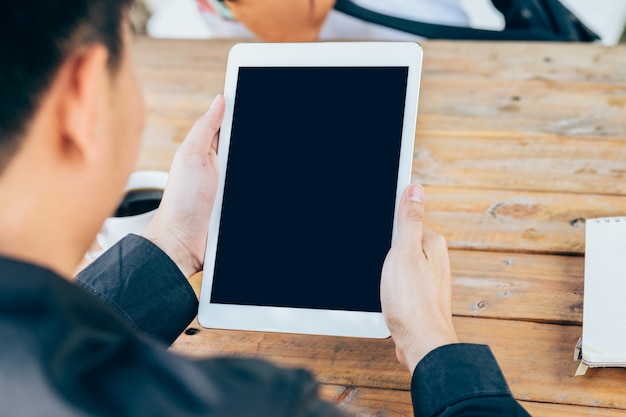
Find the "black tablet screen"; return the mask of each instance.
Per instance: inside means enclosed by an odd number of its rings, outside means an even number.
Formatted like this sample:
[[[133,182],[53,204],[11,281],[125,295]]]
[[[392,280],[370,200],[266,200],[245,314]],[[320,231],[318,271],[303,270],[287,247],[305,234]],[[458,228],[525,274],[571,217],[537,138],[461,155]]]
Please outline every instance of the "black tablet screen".
[[[408,69],[404,67],[371,67],[261,68],[245,67],[239,72],[211,299],[212,303],[380,312],[379,284],[383,262],[391,243],[394,207]]]

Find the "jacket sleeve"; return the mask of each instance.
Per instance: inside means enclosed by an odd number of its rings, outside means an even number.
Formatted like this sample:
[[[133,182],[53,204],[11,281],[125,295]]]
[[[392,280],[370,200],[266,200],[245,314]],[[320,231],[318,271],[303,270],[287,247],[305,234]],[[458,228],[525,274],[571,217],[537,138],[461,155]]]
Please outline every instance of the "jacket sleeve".
[[[415,417],[429,417],[478,416],[482,417],[497,416],[508,416],[525,417],[530,416],[513,397],[496,361],[489,348],[485,345],[463,344],[459,343],[443,346],[432,351],[418,363],[413,376],[411,390]]]
[[[231,416],[280,416],[303,417],[346,417],[342,410],[319,397],[318,390],[319,384],[308,370],[293,368],[295,369],[279,368],[262,360],[222,357],[197,362],[204,372],[213,379],[220,389],[230,393],[227,400],[222,402],[218,415]],[[240,400],[245,397],[245,401]]]
[[[198,302],[192,287],[176,265],[161,249],[148,240],[136,235],[129,235],[105,252],[76,277],[75,283],[110,306],[125,320],[140,331],[169,345],[176,339],[197,314]]]

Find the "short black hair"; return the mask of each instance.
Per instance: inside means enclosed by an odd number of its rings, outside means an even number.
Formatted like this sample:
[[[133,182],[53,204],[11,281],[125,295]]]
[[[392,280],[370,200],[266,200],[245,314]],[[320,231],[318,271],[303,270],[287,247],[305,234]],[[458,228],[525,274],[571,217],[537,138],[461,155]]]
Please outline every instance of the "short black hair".
[[[3,3],[0,12],[0,173],[19,148],[23,136],[39,105],[40,100],[47,90],[59,68],[68,56],[81,46],[97,43],[103,44],[109,51],[108,69],[115,71],[119,65],[123,48],[122,31],[122,20],[126,10],[131,4],[133,0],[11,0]]]

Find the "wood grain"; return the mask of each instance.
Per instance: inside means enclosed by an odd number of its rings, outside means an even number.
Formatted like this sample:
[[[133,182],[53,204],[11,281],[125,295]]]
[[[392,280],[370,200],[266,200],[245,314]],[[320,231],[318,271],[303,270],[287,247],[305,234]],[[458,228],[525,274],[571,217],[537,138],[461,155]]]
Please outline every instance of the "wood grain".
[[[427,186],[426,191],[426,221],[431,227],[444,235],[448,240],[450,248],[492,251],[529,252],[549,254],[573,254],[580,255],[584,253],[584,220],[588,218],[621,215],[626,213],[626,199],[620,196],[533,192],[523,192],[500,190],[472,189]]]
[[[336,404],[350,415],[362,417],[381,417],[410,416],[414,412],[409,391],[399,390],[385,390],[369,388],[334,386],[336,385],[321,385],[319,394],[325,399]],[[567,405],[521,401],[521,405],[534,417],[580,417],[593,416],[612,417],[623,416],[625,411],[618,409]]]
[[[579,257],[518,254],[472,251],[463,251],[451,250],[450,255],[453,287],[452,296],[453,315],[542,322],[582,324],[584,259]]]
[[[588,194],[626,194],[626,122],[625,129],[622,138],[611,138],[564,136],[546,134],[534,135],[516,133],[482,132],[469,132],[465,135],[436,132],[419,132],[416,138],[413,168],[413,179],[420,183],[461,188],[476,188],[583,193]]]
[[[569,404],[587,406],[626,409],[626,384],[621,383],[626,376],[626,369],[592,369],[583,377],[574,377],[576,365],[572,358],[575,345],[581,334],[581,327],[516,321],[458,317],[454,320],[461,342],[488,344],[494,353],[515,397],[525,401]],[[265,358],[283,366],[305,367],[311,370],[323,384],[341,385],[398,390],[407,390],[411,387],[409,373],[398,364],[393,343],[391,339],[379,340],[301,335],[202,329],[194,336],[182,335],[173,345],[172,350],[188,356],[198,358],[221,354],[251,356]],[[196,322],[193,327],[199,328]]]
[[[562,84],[583,84],[597,86],[609,86],[626,83],[626,72],[622,71],[624,45],[611,48],[598,47],[594,44],[501,42],[496,43],[435,41],[430,40],[422,43],[424,50],[424,70],[430,77],[452,82],[499,81],[530,81],[538,79],[537,74],[541,74],[543,79]],[[456,75],[465,74],[462,79]]]
[[[607,417],[616,417],[624,415],[624,411],[619,409],[606,408],[600,407],[592,407],[574,406],[559,404],[555,404],[532,402],[520,401],[520,403],[533,417],[561,417],[565,416],[570,417],[586,417],[590,416]]]
[[[418,136],[432,131],[466,135],[475,133],[500,134],[505,137],[512,133],[529,134],[549,134],[565,136],[619,138],[624,136],[623,116],[624,112],[623,100],[626,90],[624,85],[571,84],[542,79],[543,74],[536,72],[528,74],[536,80],[519,80],[467,82],[463,79],[464,73],[457,71],[458,81],[442,81],[428,79],[428,73],[424,73],[424,83],[420,93],[420,109],[418,115]],[[470,64],[474,63],[471,57],[467,57]],[[504,72],[511,67],[502,67]]]
[[[568,136],[603,137],[624,137],[625,128],[623,123],[626,89],[626,74],[620,61],[626,47],[608,48],[597,48],[592,45],[568,44],[545,44],[537,45],[518,43],[499,43],[486,48],[484,44],[472,42],[467,43],[439,42],[424,42],[424,67],[423,84],[420,101],[419,131],[476,132],[501,133],[505,136],[511,133],[538,134],[547,133]]]

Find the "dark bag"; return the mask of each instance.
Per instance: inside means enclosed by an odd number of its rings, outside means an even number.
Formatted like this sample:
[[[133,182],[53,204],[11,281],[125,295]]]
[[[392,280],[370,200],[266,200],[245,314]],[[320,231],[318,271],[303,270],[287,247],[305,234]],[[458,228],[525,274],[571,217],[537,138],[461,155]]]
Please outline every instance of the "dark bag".
[[[495,31],[443,25],[414,21],[382,14],[362,7],[349,0],[336,0],[335,9],[346,14],[361,20],[431,39],[466,40],[499,41],[553,41],[590,42],[599,40],[598,36],[588,28],[570,11],[557,0],[491,0],[493,4],[505,18],[505,29],[501,31]]]

